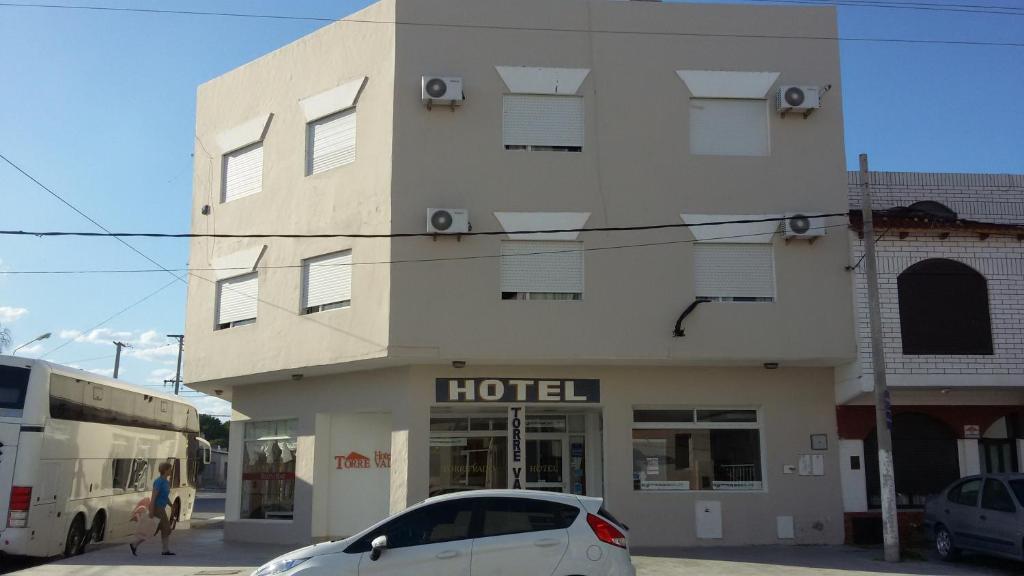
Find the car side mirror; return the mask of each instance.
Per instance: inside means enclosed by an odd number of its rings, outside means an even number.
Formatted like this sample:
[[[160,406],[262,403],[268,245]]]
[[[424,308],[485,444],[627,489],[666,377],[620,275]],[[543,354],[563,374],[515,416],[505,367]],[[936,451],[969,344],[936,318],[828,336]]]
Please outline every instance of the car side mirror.
[[[384,550],[387,546],[387,540],[386,536],[382,535],[373,539],[371,543],[371,552],[370,559],[374,561],[378,560]]]

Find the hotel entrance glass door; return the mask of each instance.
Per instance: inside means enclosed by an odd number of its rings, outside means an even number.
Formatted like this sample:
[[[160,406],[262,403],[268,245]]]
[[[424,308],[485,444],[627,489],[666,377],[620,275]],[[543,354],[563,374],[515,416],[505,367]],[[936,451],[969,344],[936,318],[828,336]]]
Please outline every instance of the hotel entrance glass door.
[[[567,492],[566,484],[568,459],[565,454],[567,447],[564,434],[527,434],[526,443],[526,488],[531,489],[558,492]]]

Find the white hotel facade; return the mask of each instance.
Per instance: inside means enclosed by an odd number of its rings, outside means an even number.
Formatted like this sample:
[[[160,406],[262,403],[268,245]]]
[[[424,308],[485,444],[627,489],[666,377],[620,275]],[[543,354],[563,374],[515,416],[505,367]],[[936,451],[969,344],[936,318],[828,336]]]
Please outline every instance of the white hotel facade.
[[[429,208],[465,209],[475,234],[461,237],[194,239],[189,264],[200,271],[189,283],[186,374],[190,386],[233,401],[225,535],[231,539],[288,543],[343,536],[435,493],[507,485],[518,466],[526,487],[600,496],[630,526],[634,546],[841,542],[844,514],[835,404],[837,369],[856,360],[847,204],[838,44],[834,41],[722,37],[744,35],[835,37],[835,11],[829,8],[698,5],[597,1],[384,0],[199,87],[192,231],[226,233],[373,234],[426,233]],[[831,87],[813,114],[779,114],[775,97],[783,85]],[[426,106],[421,96],[425,77],[461,78],[465,100]],[[525,235],[521,231],[693,223],[755,219],[731,226]],[[821,235],[785,239],[777,218],[794,213],[843,215],[814,222]],[[510,408],[523,410],[521,463],[509,449]]]

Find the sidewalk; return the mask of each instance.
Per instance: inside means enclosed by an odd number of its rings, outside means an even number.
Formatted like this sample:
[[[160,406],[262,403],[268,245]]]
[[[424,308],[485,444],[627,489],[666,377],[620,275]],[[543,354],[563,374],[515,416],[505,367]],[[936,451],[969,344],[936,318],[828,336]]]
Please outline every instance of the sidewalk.
[[[678,576],[688,574],[707,576],[864,576],[880,574],[891,575],[968,576],[1008,576],[1021,573],[1021,564],[974,557],[956,565],[931,559],[924,561],[909,561],[894,565],[882,563],[880,551],[846,547],[763,546],[758,547],[708,548],[678,550],[638,550],[633,557],[639,576]],[[252,544],[225,543],[218,521],[203,528],[177,531],[172,538],[172,547],[179,555],[165,558],[159,554],[159,541],[152,540],[144,544],[136,558],[132,556],[126,544],[108,545],[71,559],[62,560],[12,573],[21,576],[248,576],[256,567],[291,548]]]

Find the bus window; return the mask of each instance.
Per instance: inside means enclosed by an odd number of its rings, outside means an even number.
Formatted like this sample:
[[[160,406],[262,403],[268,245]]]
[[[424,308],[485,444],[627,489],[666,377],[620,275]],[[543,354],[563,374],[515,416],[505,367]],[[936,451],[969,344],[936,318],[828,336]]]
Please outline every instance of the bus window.
[[[174,459],[169,459],[173,466],[172,477],[170,483],[172,488],[177,488],[181,486],[181,479],[180,460],[176,458]]]
[[[131,473],[132,460],[123,458],[112,459],[113,483],[112,481],[114,494],[121,494],[125,492],[125,489],[128,484]]]
[[[30,372],[29,368],[25,368],[10,366],[0,366],[0,410],[23,410]]]
[[[150,480],[149,464],[147,460],[143,459],[133,459],[133,469],[129,486],[129,490],[139,492],[143,492],[151,489]]]

